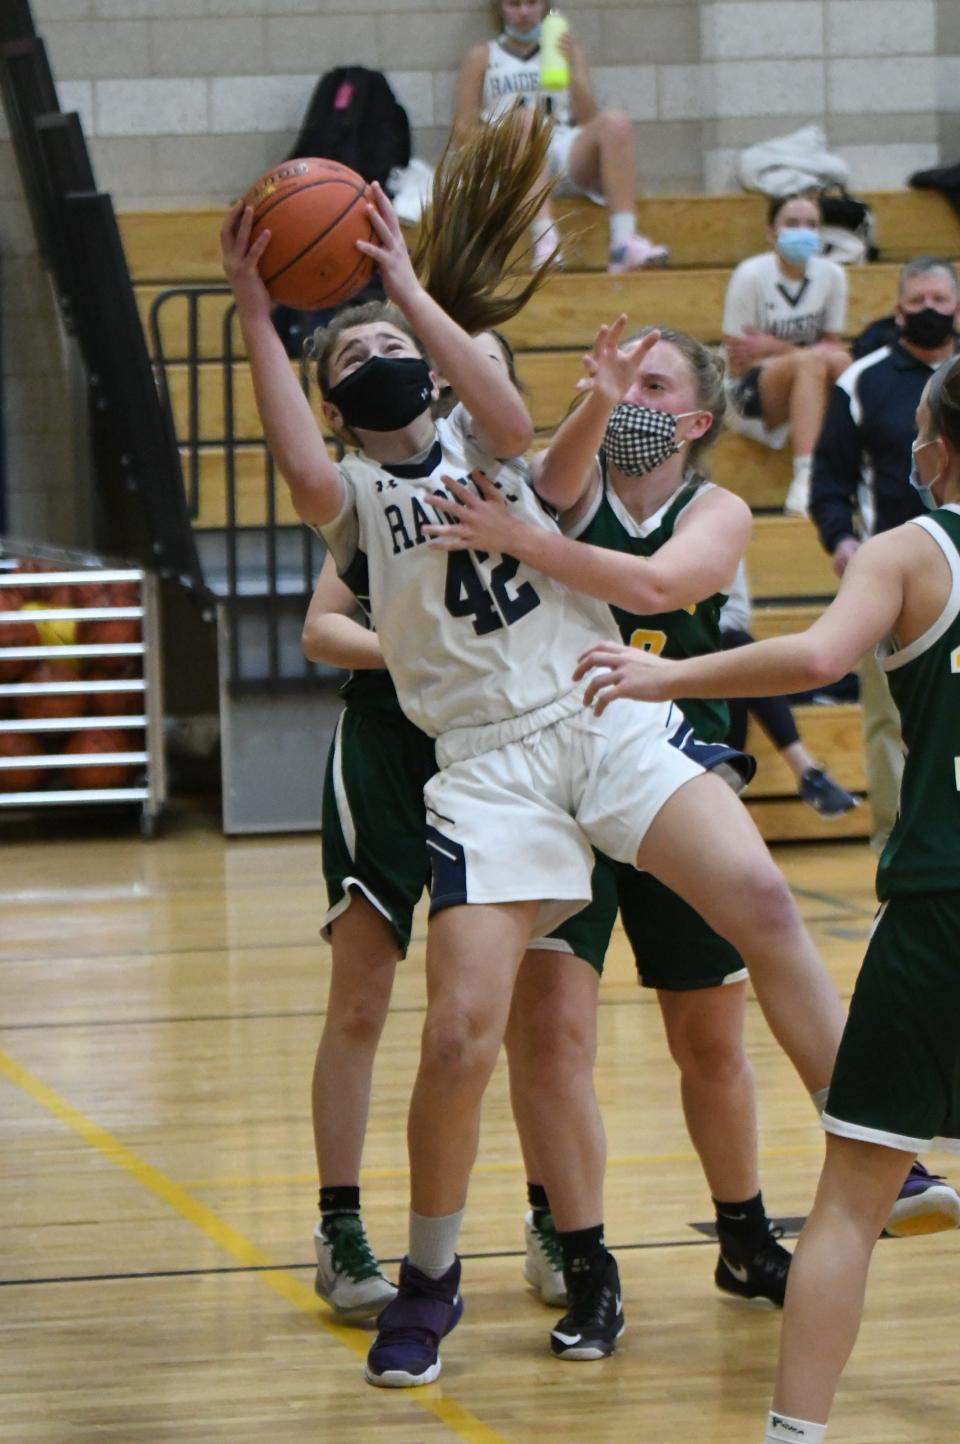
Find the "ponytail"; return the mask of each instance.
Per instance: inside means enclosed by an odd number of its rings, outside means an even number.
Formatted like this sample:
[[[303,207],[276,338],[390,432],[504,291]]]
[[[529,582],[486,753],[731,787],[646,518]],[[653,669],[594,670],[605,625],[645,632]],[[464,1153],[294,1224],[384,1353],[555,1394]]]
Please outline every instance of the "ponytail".
[[[470,336],[495,328],[518,313],[538,289],[551,266],[548,260],[521,284],[516,263],[510,259],[527,240],[529,228],[553,186],[540,181],[546,169],[552,122],[536,108],[527,109],[517,106],[492,121],[473,126],[461,144],[448,143],[435,174],[432,200],[422,219],[411,261],[426,291]],[[529,256],[529,245],[517,257],[521,262]],[[499,289],[504,281],[511,283],[508,292]]]
[[[441,308],[471,336],[493,330],[518,313],[540,286],[550,268],[552,257],[521,282],[512,256],[525,241],[529,227],[553,184],[538,184],[546,168],[552,122],[538,111],[515,107],[489,124],[477,124],[456,149],[449,143],[435,173],[432,200],[422,219],[411,259],[422,285]],[[304,356],[314,364],[321,393],[326,396],[329,385],[329,361],[337,339],[345,329],[382,319],[410,336],[424,355],[424,348],[403,313],[390,302],[370,302],[356,307],[345,306],[304,344]],[[515,283],[506,292],[498,291],[504,281]],[[522,263],[528,254],[521,250],[517,257]]]

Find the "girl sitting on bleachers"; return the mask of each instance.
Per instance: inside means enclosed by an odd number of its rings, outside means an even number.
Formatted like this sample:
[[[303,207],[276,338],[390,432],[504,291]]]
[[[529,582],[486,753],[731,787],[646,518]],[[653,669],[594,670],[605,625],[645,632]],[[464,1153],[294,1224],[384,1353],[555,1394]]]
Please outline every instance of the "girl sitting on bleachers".
[[[637,233],[635,209],[637,182],[632,126],[629,116],[620,110],[600,109],[594,98],[588,67],[582,47],[568,32],[558,44],[569,65],[569,88],[547,92],[541,86],[540,28],[549,6],[548,0],[493,0],[494,19],[500,33],[494,39],[476,44],[466,52],[458,75],[453,129],[455,137],[463,137],[477,120],[489,121],[516,104],[542,105],[554,120],[546,179],[559,178],[561,193],[585,195],[610,209],[609,271],[616,274],[667,263],[669,250]],[[549,201],[545,199],[533,224],[534,266],[538,266],[558,254],[559,238]]]
[[[842,342],[846,319],[847,281],[841,266],[821,256],[820,207],[816,198],[799,195],[771,200],[767,222],[773,249],[745,260],[736,267],[727,289],[722,327],[728,370],[728,398],[732,428],[774,449],[781,449],[790,437],[793,451],[793,478],[783,505],[788,514],[807,516],[812,456],[832,386],[851,360]]]

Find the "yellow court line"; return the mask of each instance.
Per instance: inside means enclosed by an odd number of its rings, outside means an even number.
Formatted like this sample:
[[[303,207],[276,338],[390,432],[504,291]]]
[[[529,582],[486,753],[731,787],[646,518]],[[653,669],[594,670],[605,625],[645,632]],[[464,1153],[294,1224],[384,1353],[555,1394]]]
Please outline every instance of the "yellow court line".
[[[65,1098],[0,1049],[0,1074],[67,1126],[85,1142],[213,1240],[222,1249],[241,1264],[267,1270],[256,1275],[289,1304],[309,1316],[321,1328],[363,1360],[369,1344],[356,1333],[318,1311],[317,1300],[311,1288],[275,1264],[268,1255],[225,1220],[73,1106]],[[442,1396],[442,1387],[438,1384],[403,1393],[407,1400],[432,1415],[469,1444],[507,1444],[506,1439],[453,1400]]]
[[[316,1184],[315,1172],[272,1175],[231,1175],[185,1180],[185,1186],[197,1189]],[[699,1165],[698,1155],[691,1150],[675,1152],[614,1156],[607,1158],[607,1167],[645,1166],[671,1162],[689,1162]],[[815,1144],[801,1145],[784,1145],[761,1149],[758,1156],[761,1160],[772,1157],[822,1153],[825,1144],[821,1141]],[[522,1160],[494,1162],[476,1162],[471,1176],[481,1174],[518,1173],[524,1170]],[[407,1178],[409,1169],[404,1166],[393,1168],[363,1168],[360,1177],[365,1181],[380,1181]]]

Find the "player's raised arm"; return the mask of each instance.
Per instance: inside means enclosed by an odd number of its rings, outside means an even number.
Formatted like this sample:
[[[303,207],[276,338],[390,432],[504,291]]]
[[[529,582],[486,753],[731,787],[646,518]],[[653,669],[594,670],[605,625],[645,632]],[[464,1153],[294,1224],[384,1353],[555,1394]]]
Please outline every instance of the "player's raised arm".
[[[241,201],[230,210],[221,227],[221,247],[224,269],[232,289],[248,354],[257,405],[268,446],[290,490],[297,513],[304,522],[320,526],[333,520],[343,507],[344,485],[331,460],[309,404],[299,384],[272,321],[270,298],[257,266],[271,236],[267,229],[250,245],[253,210]]]
[[[803,633],[761,641],[733,650],[673,662],[633,648],[603,643],[583,654],[574,675],[578,679],[593,671],[583,700],[601,713],[617,696],[656,702],[683,697],[716,698],[789,694],[821,687],[847,674],[863,655],[893,631],[904,607],[903,528],[871,540],[858,552],[845,573],[838,595],[822,616]]]
[[[358,247],[377,261],[387,296],[400,308],[428,352],[436,370],[442,373],[473,420],[475,433],[483,448],[498,457],[512,457],[523,453],[533,440],[533,427],[524,402],[508,376],[490,367],[482,344],[467,334],[427,293],[414,272],[397,216],[385,193],[373,183],[374,204],[368,205],[369,216],[378,236],[378,244],[358,242]]]
[[[607,424],[613,410],[633,383],[640,362],[659,340],[659,332],[652,331],[626,346],[620,345],[627,319],[622,313],[612,324],[601,326],[588,353],[583,356],[584,376],[578,381],[576,389],[585,398],[563,421],[537,465],[535,484],[538,494],[560,512],[566,512],[576,505],[596,475],[596,456],[603,442]]]

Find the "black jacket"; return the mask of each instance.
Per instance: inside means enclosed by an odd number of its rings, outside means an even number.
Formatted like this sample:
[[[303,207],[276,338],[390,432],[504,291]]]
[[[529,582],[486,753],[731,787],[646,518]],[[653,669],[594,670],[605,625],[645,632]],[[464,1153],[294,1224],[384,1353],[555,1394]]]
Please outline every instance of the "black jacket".
[[[854,362],[840,377],[832,391],[813,461],[810,510],[824,548],[831,553],[842,539],[858,535],[865,537],[897,526],[923,512],[923,504],[908,480],[911,468],[911,446],[916,435],[915,414],[924,386],[935,368],[915,358],[896,341]],[[859,513],[860,525],[853,523]]]

